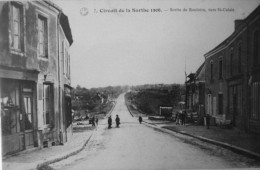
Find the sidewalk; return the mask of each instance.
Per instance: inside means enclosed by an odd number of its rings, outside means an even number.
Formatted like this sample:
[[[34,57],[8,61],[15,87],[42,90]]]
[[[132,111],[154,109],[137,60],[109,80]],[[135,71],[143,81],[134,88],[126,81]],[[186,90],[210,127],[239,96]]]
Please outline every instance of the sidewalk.
[[[73,135],[69,141],[63,145],[54,146],[46,148],[39,149],[35,149],[23,152],[16,155],[11,156],[2,160],[2,169],[5,170],[28,170],[35,169],[40,166],[55,162],[66,158],[79,152],[84,148],[88,141],[91,137],[94,131],[93,130],[94,128],[89,125],[87,121],[86,121],[79,125],[75,125]]]
[[[223,129],[219,127],[215,126],[211,126],[208,130],[205,126],[194,125],[190,124],[184,125],[176,125],[175,122],[167,121],[153,121],[145,118],[144,122],[154,125],[163,129],[167,129],[175,132],[194,137],[201,140],[221,146],[241,154],[243,154],[247,156],[255,158],[260,159],[260,136],[252,134],[247,133],[243,131],[236,129]]]

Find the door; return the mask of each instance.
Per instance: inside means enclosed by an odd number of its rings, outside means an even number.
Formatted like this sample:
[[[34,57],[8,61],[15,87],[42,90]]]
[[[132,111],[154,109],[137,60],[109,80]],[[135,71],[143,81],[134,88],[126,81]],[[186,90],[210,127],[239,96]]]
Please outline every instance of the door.
[[[66,129],[71,125],[72,121],[71,106],[71,98],[66,96],[65,99],[65,109],[66,123]]]
[[[240,85],[235,85],[230,87],[230,94],[229,98],[230,96],[229,102],[230,112],[232,115],[232,121],[234,126],[238,125],[241,114],[242,106],[242,86]]]
[[[22,124],[24,128],[22,128],[23,130],[21,133],[20,138],[22,144],[23,142],[23,144],[26,150],[27,149],[33,147],[34,143],[33,134],[33,98],[32,93],[23,93],[23,101],[22,99],[23,105],[23,119]]]
[[[237,99],[238,101],[237,95],[237,91],[236,90],[238,89],[234,88],[233,99],[233,107],[232,105],[233,111],[233,125],[236,126],[236,117],[238,113],[238,109],[236,108],[238,107],[237,102],[238,104]]]
[[[212,95],[210,94],[208,94],[208,98],[207,101],[208,105],[207,114],[212,115],[212,107],[213,109],[212,104]]]

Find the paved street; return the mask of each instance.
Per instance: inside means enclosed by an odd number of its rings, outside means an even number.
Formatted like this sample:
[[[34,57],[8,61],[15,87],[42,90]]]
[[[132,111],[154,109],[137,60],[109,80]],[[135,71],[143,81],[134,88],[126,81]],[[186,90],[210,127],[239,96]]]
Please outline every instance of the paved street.
[[[199,141],[195,139],[177,134],[173,136],[153,129],[142,124],[139,124],[136,118],[132,118],[125,105],[124,96],[120,95],[116,105],[112,113],[113,125],[113,129],[107,129],[107,120],[101,121],[91,140],[87,146],[83,151],[76,155],[57,163],[50,165],[53,169],[76,169],[141,169],[201,169],[224,168],[241,168],[252,167],[250,159],[244,157],[222,148]],[[115,128],[115,119],[117,113],[121,120],[120,128]]]

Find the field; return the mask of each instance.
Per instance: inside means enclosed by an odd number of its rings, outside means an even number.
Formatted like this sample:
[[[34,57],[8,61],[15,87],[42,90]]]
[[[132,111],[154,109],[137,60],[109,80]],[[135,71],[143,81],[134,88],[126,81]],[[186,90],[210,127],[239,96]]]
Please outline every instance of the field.
[[[128,101],[129,103],[129,107],[133,107],[133,109],[137,109],[144,113],[148,115],[159,115],[160,113],[160,109],[159,111],[160,106],[163,107],[172,107],[176,105],[179,101],[180,100],[180,96],[174,94],[167,91],[165,92],[166,91],[153,90],[155,91],[141,90],[143,91],[134,92],[130,92],[126,94],[127,103]]]
[[[84,109],[76,110],[75,109],[75,114],[74,118],[77,119],[87,119],[88,117],[90,118],[94,116],[96,116],[100,119],[105,117],[113,107],[114,106],[114,102],[109,102],[105,104],[101,104],[97,106],[92,110],[90,111]]]

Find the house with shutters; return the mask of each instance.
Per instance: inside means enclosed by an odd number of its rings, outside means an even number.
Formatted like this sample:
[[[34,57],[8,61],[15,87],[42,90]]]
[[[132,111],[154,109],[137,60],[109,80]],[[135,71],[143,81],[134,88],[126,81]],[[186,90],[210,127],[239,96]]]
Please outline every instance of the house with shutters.
[[[205,100],[205,63],[203,63],[197,70],[195,73],[190,73],[187,77],[187,81],[185,82],[186,88],[186,106],[187,112],[197,112],[198,115],[201,119],[204,115],[205,117],[205,106],[204,108]]]
[[[47,147],[66,142],[72,134],[71,118],[70,71],[70,61],[69,48],[73,41],[70,27],[67,16],[63,12],[61,8],[49,1],[0,1],[0,92],[1,114],[2,156],[15,153],[35,147]]]
[[[229,120],[233,126],[256,133],[260,134],[260,53],[259,49],[260,45],[260,5],[255,10],[248,15],[245,19],[239,20],[235,20],[235,28],[233,33],[221,43],[204,55],[205,59],[205,85],[206,113],[210,115],[216,119],[216,123],[222,123]]]

